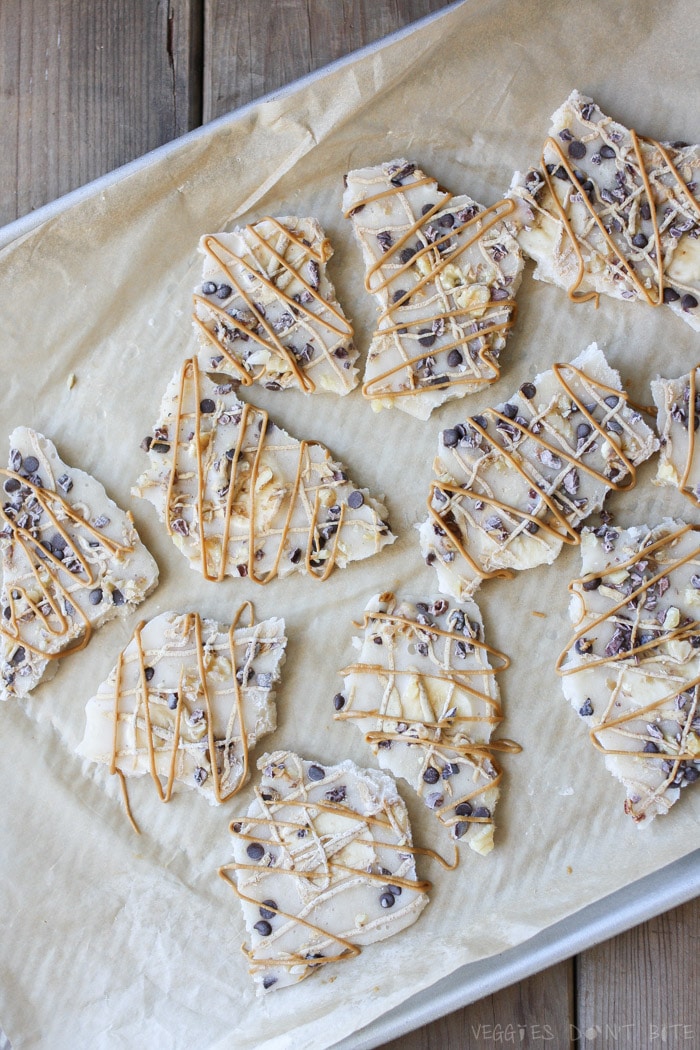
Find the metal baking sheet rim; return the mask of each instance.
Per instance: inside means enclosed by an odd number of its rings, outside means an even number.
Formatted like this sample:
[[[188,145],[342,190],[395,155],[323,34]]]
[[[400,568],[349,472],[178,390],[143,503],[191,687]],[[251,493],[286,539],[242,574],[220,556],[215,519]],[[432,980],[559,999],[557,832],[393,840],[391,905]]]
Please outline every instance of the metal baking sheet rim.
[[[370,1050],[549,967],[700,895],[700,849],[574,913],[506,952],[463,966],[334,1046],[338,1050]],[[0,229],[0,250],[77,204],[105,190],[137,172],[148,169],[152,163],[179,150],[183,144],[209,134],[265,102],[284,97],[362,57],[407,36],[469,0],[457,0],[453,4],[221,117],[185,134],[13,221]],[[0,1050],[11,1050],[11,1044],[0,1025]]]

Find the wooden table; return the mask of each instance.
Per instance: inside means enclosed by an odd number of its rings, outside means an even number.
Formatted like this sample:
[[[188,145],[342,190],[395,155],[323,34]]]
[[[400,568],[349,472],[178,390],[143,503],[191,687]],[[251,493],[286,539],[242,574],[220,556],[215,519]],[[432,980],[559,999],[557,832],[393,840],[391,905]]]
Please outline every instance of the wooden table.
[[[445,0],[0,0],[0,224],[5,223],[189,130],[446,5]],[[643,1050],[647,1047],[700,1047],[700,901],[676,909],[546,971],[386,1045],[385,1050],[469,1050],[486,1047],[593,1046]]]

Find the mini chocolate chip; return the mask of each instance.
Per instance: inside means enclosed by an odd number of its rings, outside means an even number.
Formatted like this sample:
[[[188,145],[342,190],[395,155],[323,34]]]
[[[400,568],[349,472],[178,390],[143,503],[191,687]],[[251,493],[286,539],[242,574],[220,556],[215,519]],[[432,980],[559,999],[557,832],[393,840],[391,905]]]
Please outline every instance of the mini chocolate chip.
[[[663,302],[667,304],[673,302],[680,300],[680,294],[676,290],[671,287],[665,287],[663,291]]]
[[[469,823],[462,821],[457,821],[453,827],[453,833],[456,838],[460,838],[464,836],[469,829]]]
[[[342,710],[346,703],[346,699],[342,693],[338,693],[334,695],[333,701],[334,707],[336,711]]]
[[[289,555],[290,561],[294,564],[298,564],[301,558],[302,553],[301,548],[296,547]]]
[[[278,982],[278,978],[271,975],[266,975],[263,979],[262,984],[264,989],[268,989]]]
[[[150,447],[150,451],[160,454],[164,454],[170,451],[170,447],[169,443],[159,442],[153,441]]]
[[[442,432],[442,436],[443,444],[448,448],[453,448],[458,445],[460,437],[459,432],[454,428],[448,428]]]
[[[473,810],[472,816],[476,818],[483,819],[488,819],[492,816],[490,810],[486,807],[477,807],[477,808]]]
[[[266,920],[270,920],[274,918],[278,909],[277,903],[273,899],[268,899],[263,901],[259,909],[259,912],[262,919]]]
[[[406,246],[400,251],[399,256],[401,262],[405,264],[409,262],[415,255],[418,250],[414,247]]]
[[[600,156],[605,159],[613,159],[616,155],[614,148],[606,144],[604,144],[599,151]]]
[[[648,239],[644,233],[638,232],[632,239],[632,243],[635,247],[642,248],[646,247],[648,243]]]
[[[395,903],[395,898],[393,894],[387,890],[381,894],[380,899],[380,903],[383,908],[387,909],[392,907]]]
[[[8,478],[3,485],[5,492],[9,494],[16,491],[20,489],[21,483],[18,479],[14,478]]]
[[[470,816],[472,813],[472,805],[467,801],[463,801],[458,804],[455,808],[455,814],[458,816]]]
[[[448,365],[453,368],[463,363],[464,358],[462,353],[459,349],[455,348],[449,352],[448,357]]]
[[[406,290],[402,289],[398,289],[392,293],[392,301],[394,304],[400,301],[407,294]]]
[[[439,781],[440,777],[438,770],[431,766],[426,768],[423,774],[423,779],[426,783],[430,784],[434,784]]]
[[[246,852],[249,858],[254,861],[259,861],[264,856],[265,850],[262,844],[256,842],[252,842],[246,847]]]
[[[24,457],[23,468],[28,475],[37,471],[39,467],[39,462],[37,458],[33,456]]]
[[[682,296],[680,303],[681,307],[684,311],[695,309],[698,305],[698,299],[694,295],[690,294],[686,294]]]
[[[534,384],[530,382],[525,382],[520,388],[520,392],[525,399],[531,400],[535,396],[536,392],[536,388]]]
[[[569,156],[575,159],[582,159],[586,154],[586,148],[585,144],[577,140],[573,140],[568,147]]]
[[[592,716],[594,710],[591,701],[588,697],[580,708],[578,714],[584,717]]]
[[[215,402],[209,398],[205,398],[200,401],[200,412],[203,414],[210,414],[214,412],[216,407]]]
[[[220,300],[224,300],[228,298],[232,293],[232,288],[228,284],[222,283],[216,290],[216,295]]]
[[[323,768],[315,764],[309,765],[308,774],[309,780],[317,782],[323,780],[325,777],[325,772]]]
[[[501,408],[501,413],[509,419],[515,419],[518,413],[515,405],[507,403]]]
[[[353,509],[359,509],[364,503],[364,495],[358,490],[353,490],[349,495],[347,501],[348,506]]]
[[[583,581],[582,586],[583,591],[590,591],[595,590],[601,585],[602,581],[601,577],[596,577],[591,579]]]
[[[217,287],[215,283],[211,281],[207,281],[202,284],[201,292],[205,295],[211,295],[215,293],[217,289]]]
[[[26,649],[22,646],[18,646],[13,655],[8,662],[11,666],[15,667],[22,663],[25,659],[26,655]]]
[[[260,936],[265,937],[269,936],[272,932],[272,928],[269,922],[265,920],[260,920],[254,924],[254,928]]]
[[[618,405],[619,399],[618,395],[610,395],[604,398],[604,402],[609,408],[614,408]]]
[[[576,431],[577,440],[582,441],[586,439],[592,432],[592,427],[586,422],[578,424]]]
[[[153,667],[148,666],[144,668],[144,676],[146,681],[149,682],[153,679],[155,672]]]
[[[89,598],[90,604],[94,606],[98,605],[102,602],[103,598],[103,592],[101,588],[96,588],[90,591]]]
[[[643,750],[646,753],[658,753],[659,750],[657,745],[650,741],[645,743]]]
[[[651,210],[650,206],[648,202],[643,202],[640,207],[640,212],[641,218],[647,221],[651,220]]]
[[[120,606],[124,605],[125,601],[124,595],[119,589],[115,589],[112,593],[112,601],[115,606]]]

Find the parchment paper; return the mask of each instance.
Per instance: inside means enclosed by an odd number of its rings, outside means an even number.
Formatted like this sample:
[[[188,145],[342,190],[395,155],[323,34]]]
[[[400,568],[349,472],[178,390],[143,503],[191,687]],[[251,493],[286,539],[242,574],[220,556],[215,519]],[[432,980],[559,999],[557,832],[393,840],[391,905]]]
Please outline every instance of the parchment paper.
[[[461,964],[513,946],[566,915],[688,852],[699,843],[700,791],[688,791],[669,816],[640,832],[622,812],[623,794],[561,694],[553,663],[568,637],[567,580],[580,568],[577,550],[566,551],[553,566],[484,585],[478,594],[490,643],[510,653],[513,666],[501,679],[506,735],[523,744],[523,754],[507,758],[494,853],[482,859],[463,847],[461,866],[452,874],[423,862],[420,875],[434,880],[431,905],[412,929],[263,1002],[256,1001],[239,946],[245,936],[237,902],[215,869],[231,857],[227,823],[248,806],[250,790],[218,810],[185,789],[163,807],[146,779],[131,784],[130,797],[144,833],[137,839],[123,814],[116,777],[73,756],[83,731],[84,703],[108,672],[139,618],[173,607],[225,620],[244,598],[253,598],[258,615],[284,614],[290,639],[277,733],[257,749],[292,746],[310,758],[374,763],[358,732],[331,717],[338,670],[350,659],[351,625],[372,593],[389,588],[431,593],[435,580],[420,558],[413,525],[424,513],[438,429],[507,395],[533,373],[574,356],[595,337],[639,400],[648,402],[652,374],[680,374],[698,361],[698,337],[669,312],[617,301],[573,306],[563,293],[525,278],[499,385],[465,402],[447,405],[424,424],[395,411],[376,416],[357,390],[347,398],[264,392],[253,394],[293,434],[325,441],[358,482],[385,494],[398,543],[378,557],[336,573],[324,585],[291,579],[260,588],[245,580],[204,584],[171,545],[149,505],[130,500],[130,487],[146,462],[138,442],[151,428],[165,384],[192,347],[189,294],[198,274],[197,239],[237,217],[247,222],[265,214],[315,214],[337,248],[330,272],[365,350],[375,311],[363,291],[360,254],[339,211],[344,170],[398,156],[412,159],[449,188],[491,204],[504,194],[513,171],[537,160],[551,113],[576,86],[617,119],[659,139],[698,140],[695,56],[700,10],[691,0],[627,4],[472,0],[422,30],[307,85],[290,96],[260,105],[45,224],[0,255],[3,432],[23,422],[47,433],[66,460],[94,473],[122,506],[133,506],[138,528],[161,566],[161,585],[130,623],[108,625],[28,703],[3,705],[1,723],[2,861],[0,1017],[15,1047],[172,1048],[320,1048],[340,1039]],[[637,489],[612,503],[621,525],[691,512],[680,496],[651,486],[655,463],[642,468]],[[446,835],[406,788],[417,841],[450,852]]]

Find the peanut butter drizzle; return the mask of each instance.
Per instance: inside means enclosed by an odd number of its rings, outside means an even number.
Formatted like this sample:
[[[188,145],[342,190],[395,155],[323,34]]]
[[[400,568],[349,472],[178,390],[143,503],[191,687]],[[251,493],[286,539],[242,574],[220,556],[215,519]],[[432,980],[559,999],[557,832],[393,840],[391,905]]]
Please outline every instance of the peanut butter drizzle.
[[[693,559],[700,557],[700,550],[696,549],[666,564],[661,570],[644,582],[635,590],[575,633],[558,658],[555,666],[556,674],[563,677],[604,665],[610,665],[632,659],[636,668],[639,663],[639,654],[653,655],[653,650],[673,640],[685,640],[699,630],[700,621],[693,620],[650,641],[614,655],[594,659],[569,668],[563,668],[563,661],[578,640],[613,617],[629,603],[642,595],[659,580]],[[608,755],[625,756],[644,761],[664,759],[670,762],[672,767],[665,781],[654,792],[655,797],[662,793],[673,783],[682,761],[697,761],[699,755],[684,751],[681,745],[677,754],[665,752],[647,752],[636,749],[617,749],[605,746],[597,737],[606,730],[619,729],[658,710],[683,693],[695,689],[695,697],[690,714],[686,718],[681,741],[685,742],[698,702],[699,675],[688,681],[677,680],[677,687],[653,702],[615,718],[607,717],[613,705],[611,703],[600,721],[588,731],[591,741],[597,750]],[[570,581],[569,591],[579,597],[581,608],[580,624],[585,617],[585,606],[582,598],[584,585],[589,579],[602,578],[633,566],[662,548],[669,547],[689,532],[700,533],[700,525],[687,525],[642,548],[625,561]]]
[[[95,587],[100,578],[91,567],[78,543],[72,539],[65,522],[86,530],[113,556],[133,553],[134,547],[121,544],[111,539],[85,519],[56,491],[38,487],[28,479],[11,470],[0,468],[0,478],[14,479],[30,490],[49,520],[51,529],[60,535],[66,544],[65,550],[79,563],[84,580],[76,574],[68,573],[61,560],[41,546],[40,541],[34,538],[30,530],[17,524],[0,505],[0,521],[13,530],[9,543],[18,542],[43,597],[37,602],[30,597],[25,587],[18,583],[7,589],[7,600],[10,611],[9,626],[4,619],[0,624],[0,637],[5,637],[46,660],[58,659],[83,649],[89,642],[92,632],[90,620],[72,596],[73,592],[61,582],[61,572],[70,576],[71,581],[85,589]],[[69,603],[75,612],[79,626],[76,642],[68,647],[55,651],[47,651],[23,639],[21,635],[21,625],[16,613],[16,603],[22,597],[51,639],[61,640],[71,630],[64,603]],[[58,620],[57,626],[53,626],[50,620],[52,615]],[[51,506],[58,503],[60,517]],[[41,609],[47,603],[50,610],[47,614]]]
[[[483,502],[517,520],[532,522],[550,536],[570,545],[580,545],[580,536],[569,522],[567,516],[557,505],[552,494],[539,487],[526,468],[510,451],[499,444],[471,417],[468,424],[491,446],[487,455],[495,452],[533,488],[555,520],[553,526],[545,519],[510,505],[470,487],[436,480],[431,483],[427,500],[428,509],[433,520],[444,530],[459,553],[482,580],[497,578],[512,578],[515,571],[503,568],[488,571],[479,566],[466,549],[459,531],[444,520],[443,516],[464,498]],[[575,366],[565,363],[556,363],[552,369],[556,379],[600,438],[609,443],[630,481],[620,484],[598,472],[564,449],[551,444],[527,428],[492,408],[485,409],[481,414],[506,423],[528,439],[579,469],[614,491],[623,491],[633,488],[636,482],[635,464],[618,447],[585,405],[582,397],[576,395],[562,375],[564,368],[574,373],[591,391],[595,397],[599,391],[615,395],[621,403],[629,403],[626,392],[593,379]],[[439,491],[458,498],[450,500],[439,510],[433,506],[434,493]],[[613,418],[618,410],[616,406],[608,415]],[[478,463],[473,476],[478,479]],[[604,398],[599,398],[599,404],[604,405]],[[593,434],[586,439],[587,445]]]
[[[439,674],[427,673],[378,664],[355,663],[341,670],[339,675],[368,674],[387,680],[386,696],[396,676],[410,675],[421,681],[425,679],[447,682],[486,704],[492,711],[492,715],[468,715],[448,714],[434,722],[424,718],[411,718],[378,709],[360,710],[342,710],[333,715],[337,721],[372,719],[421,727],[433,736],[410,737],[404,732],[380,730],[367,732],[364,739],[370,746],[385,741],[394,741],[419,747],[431,754],[436,752],[448,757],[456,756],[471,762],[478,767],[479,760],[488,760],[494,768],[494,775],[483,785],[464,795],[450,799],[449,803],[435,810],[436,817],[448,828],[460,822],[493,824],[493,817],[456,816],[454,808],[497,786],[502,778],[502,771],[494,759],[494,752],[515,754],[522,751],[521,745],[509,740],[491,740],[487,742],[470,742],[442,741],[439,734],[457,724],[475,723],[494,726],[501,724],[504,718],[499,700],[472,687],[461,679],[472,676],[494,676],[511,666],[508,656],[478,639],[442,629],[434,625],[423,625],[406,617],[378,612],[365,612],[363,625],[365,629],[375,620],[405,628],[421,637],[434,634],[451,641],[464,643],[501,660],[501,666],[459,670],[451,666]],[[393,661],[394,649],[393,644],[388,657]]]
[[[425,352],[413,356],[363,384],[361,393],[368,399],[413,396],[431,388],[437,390],[462,384],[472,385],[496,382],[500,375],[500,369],[485,338],[500,331],[508,332],[516,321],[516,300],[509,299],[443,312],[431,317],[382,326],[384,320],[393,319],[392,315],[429,282],[435,281],[443,270],[505,217],[515,211],[515,203],[507,198],[478,212],[468,220],[449,229],[447,233],[419,249],[410,259],[376,283],[372,283],[372,276],[380,274],[383,266],[437,213],[443,210],[454,197],[450,192],[437,190],[442,194],[435,205],[417,219],[390,248],[367,269],[364,284],[366,291],[375,294],[383,290],[394,280],[413,267],[416,261],[426,255],[431,258],[432,269],[399,299],[380,313],[372,340],[408,329],[429,324],[433,321],[487,311],[493,316],[508,312],[507,319],[472,333],[465,333],[449,344],[439,347],[439,353],[464,346],[475,340],[480,340],[478,358],[482,365],[491,370],[491,375],[457,373],[453,376],[445,376],[443,382],[414,386],[406,390],[374,391],[374,387],[406,369],[411,382],[416,381],[412,366],[427,356]],[[366,205],[422,186],[433,185],[435,180],[428,176],[403,185],[395,186],[367,198],[344,213],[346,218]],[[488,218],[487,222],[463,245],[442,257],[438,246]],[[397,346],[405,357],[403,348],[398,341]]]
[[[407,831],[399,830],[393,821],[373,814],[360,814],[346,804],[314,801],[294,795],[267,802],[256,788],[256,796],[262,815],[237,818],[229,824],[229,831],[244,840],[260,842],[259,837],[239,829],[242,825],[267,828],[274,837],[262,841],[284,852],[287,846],[278,831],[283,828],[310,831],[315,835],[310,840],[324,856],[316,870],[296,870],[293,857],[289,867],[272,866],[262,869],[259,864],[231,862],[218,868],[218,875],[230,885],[240,900],[258,906],[262,902],[243,893],[228,872],[247,871],[289,876],[311,883],[318,878],[330,883],[323,892],[336,894],[357,880],[394,885],[421,893],[427,893],[432,886],[431,882],[401,876],[378,874],[344,864],[325,853],[324,836],[315,833],[313,818],[317,811],[334,814],[359,824],[358,834],[368,827],[382,829],[399,836],[405,836]],[[296,925],[306,928],[340,948],[339,955],[310,959],[297,952],[285,952],[284,957],[257,958],[254,950],[242,945],[242,950],[249,960],[252,974],[268,969],[303,965],[312,969],[359,955],[362,949],[350,941],[301,917],[270,905],[269,910]],[[455,848],[455,859],[451,865],[433,850],[410,845],[406,842],[386,842],[381,839],[352,837],[352,842],[372,847],[377,851],[387,849],[405,854],[425,856],[436,861],[448,871],[457,867],[457,852]],[[309,814],[306,822],[282,820],[264,814],[291,807],[300,809]],[[347,877],[332,883],[334,873],[342,873]],[[306,911],[313,910],[313,900],[302,905]],[[391,810],[392,803],[382,803],[384,811]],[[314,782],[316,788],[320,782]]]
[[[149,772],[161,802],[167,803],[171,799],[176,775],[177,756],[181,746],[186,750],[187,744],[180,733],[184,692],[184,666],[180,667],[174,727],[157,726],[164,736],[172,735],[166,784],[164,789],[157,767],[157,754],[151,717],[149,688],[145,673],[147,664],[140,634],[147,621],[141,621],[136,627],[133,638],[136,645],[139,668],[139,701],[133,714],[120,715],[119,703],[123,695],[122,681],[125,649],[119,654],[115,675],[112,746],[109,773],[119,775],[126,813],[136,833],[141,833],[133,817],[128,797],[125,775],[117,764],[118,757],[132,757],[130,752],[120,752],[118,748],[118,727],[121,720],[133,721],[138,726],[138,712],[142,707],[148,753]],[[205,706],[210,772],[212,777],[216,802],[222,804],[238,793],[247,780],[249,772],[249,755],[248,732],[244,719],[242,689],[237,677],[235,632],[244,612],[248,613],[248,629],[255,626],[254,610],[251,602],[247,601],[238,608],[228,631],[229,653],[231,664],[231,678],[235,699],[235,717],[229,721],[224,742],[223,761],[226,762],[226,749],[238,740],[231,739],[233,726],[239,726],[243,768],[237,783],[226,794],[222,793],[220,773],[216,759],[217,742],[214,736],[213,717],[205,667],[201,619],[198,613],[188,614],[185,618],[185,639],[193,633],[200,687]],[[163,652],[168,655],[166,646]]]
[[[175,437],[166,442],[174,451],[170,469],[165,502],[166,524],[170,535],[175,534],[171,522],[181,514],[172,508],[178,469],[178,449],[191,442],[181,440],[180,433],[183,421],[195,417],[194,440],[197,448],[197,484],[196,507],[202,563],[202,574],[207,581],[220,582],[224,579],[229,562],[230,531],[234,501],[246,479],[238,478],[238,468],[242,460],[251,458],[251,449],[245,447],[246,432],[259,420],[259,434],[253,451],[247,502],[248,534],[248,550],[246,574],[253,582],[264,585],[270,582],[277,574],[286,543],[291,531],[291,522],[298,497],[303,491],[306,502],[311,490],[303,482],[313,469],[310,452],[319,443],[306,441],[294,442],[298,449],[295,476],[284,500],[287,504],[285,520],[281,529],[273,529],[267,534],[256,535],[255,525],[257,518],[257,482],[270,418],[266,411],[241,403],[241,415],[231,468],[224,512],[224,524],[218,570],[212,570],[209,564],[205,518],[211,517],[212,510],[205,508],[205,492],[207,471],[202,457],[200,397],[200,373],[196,357],[185,361],[181,372],[176,415],[173,424]],[[319,482],[313,489],[313,500],[305,553],[305,568],[311,577],[321,583],[327,579],[337,562],[338,544],[343,524],[349,523],[345,516],[345,504],[342,503],[332,544],[325,549],[329,556],[322,560],[323,568],[319,573],[316,568],[321,550],[318,540],[319,490],[324,486]],[[270,570],[263,576],[258,575],[255,556],[256,540],[267,538],[279,533],[279,544]],[[192,385],[195,411],[185,412],[184,406],[188,393],[188,380]]]
[[[700,218],[700,207],[691,194],[671,160],[666,150],[655,140],[639,136],[630,128],[630,135],[650,211],[654,234],[655,263],[650,257],[650,253],[645,253],[645,259],[652,269],[657,271],[657,293],[653,297],[637,275],[630,259],[623,254],[622,247],[613,240],[575,173],[574,168],[558,142],[550,136],[545,143],[545,148],[550,147],[555,153],[609,249],[620,262],[613,267],[632,281],[640,296],[651,306],[663,305],[664,278],[662,246],[653,192],[640,150],[640,141],[653,146],[658,150],[681,191]],[[598,307],[600,294],[594,291],[577,294],[586,272],[581,246],[565,209],[555,191],[552,176],[548,173],[543,151],[540,162],[542,174],[572,248],[577,258],[578,270],[574,283],[567,289],[568,298],[574,302],[585,302],[592,299]]]
[[[318,323],[328,331],[344,340],[352,338],[353,328],[339,310],[324,299],[316,288],[302,277],[300,270],[295,269],[260,233],[255,224],[246,226],[246,230],[276,261],[279,265],[297,280],[321,308],[329,313],[339,324],[333,323],[289,296],[264,274],[262,267],[250,252],[257,265],[253,265],[227,248],[216,237],[208,236],[203,241],[205,251],[225,273],[235,290],[266,334],[267,340],[244,325],[245,334],[264,348],[281,357],[292,372],[302,391],[307,394],[315,390],[315,383],[299,365],[294,355],[283,343],[234,274],[232,266],[223,260],[226,255],[234,265],[245,267],[295,315],[300,314]],[[265,366],[251,375],[247,370],[197,315],[195,309],[193,319],[199,328],[234,366],[244,385],[250,385],[266,372]],[[328,241],[324,241],[318,253],[312,247],[274,219],[267,217],[260,222],[269,222],[281,234],[303,251],[308,257],[321,264],[329,257]],[[201,295],[194,295],[194,303],[207,306],[222,322],[235,325],[237,319]],[[321,344],[322,355],[336,371],[337,366],[325,344]]]
[[[663,566],[655,575],[644,582],[628,595],[621,595],[621,600],[575,633],[559,656],[555,665],[556,673],[562,677],[597,666],[611,664],[653,649],[672,640],[685,638],[697,633],[700,621],[694,620],[650,641],[613,655],[597,658],[567,669],[563,668],[564,661],[570,649],[583,637],[625,608],[632,601],[644,594],[663,577],[696,558],[700,558],[700,550],[697,549]],[[604,577],[629,568],[653,554],[658,550],[671,545],[690,532],[700,533],[700,525],[685,525],[679,529],[642,548],[624,562],[616,563],[606,569],[589,573],[584,577],[572,580],[568,588],[570,593],[578,596],[582,611],[578,624],[585,618],[585,607],[583,599],[583,586],[588,580]]]

